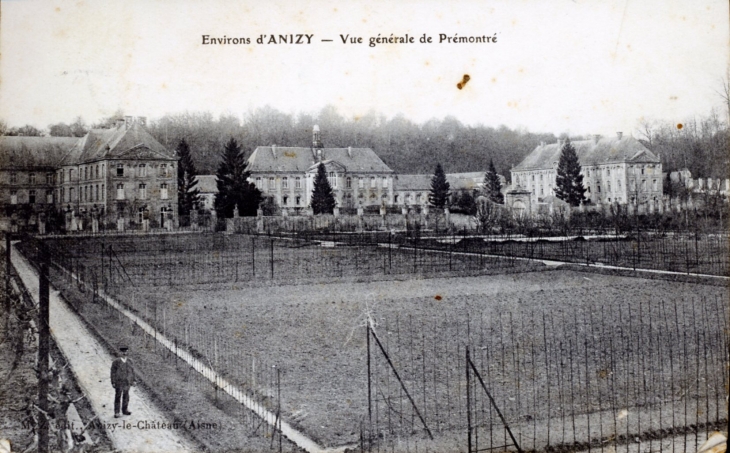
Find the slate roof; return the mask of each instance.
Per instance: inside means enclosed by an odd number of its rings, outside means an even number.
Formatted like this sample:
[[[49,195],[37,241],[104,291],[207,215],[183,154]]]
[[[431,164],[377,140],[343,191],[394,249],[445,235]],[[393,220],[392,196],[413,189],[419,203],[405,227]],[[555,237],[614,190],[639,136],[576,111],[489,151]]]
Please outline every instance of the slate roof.
[[[42,137],[20,136],[0,136],[0,168],[23,168],[56,167],[69,154],[71,149],[78,143],[79,138],[75,137]]]
[[[400,174],[402,175],[397,175],[394,184],[396,191],[421,191],[430,190],[432,175],[418,174],[406,175]]]
[[[660,159],[637,140],[630,136],[625,136],[620,139],[616,137],[608,138],[601,138],[597,143],[592,140],[570,141],[576,150],[581,166],[589,166],[613,163],[634,162],[659,163]],[[511,170],[516,171],[548,169],[557,168],[557,163],[559,159],[561,148],[558,143],[537,146],[522,162]]]
[[[289,172],[289,173],[306,172],[316,163],[314,150],[308,147],[282,147],[276,146],[274,152],[271,146],[261,146],[256,148],[248,160],[249,164],[249,170],[254,173]],[[339,163],[349,172],[389,173],[393,172],[375,153],[371,148],[323,148],[322,153],[322,160]]]
[[[109,129],[92,129],[82,138],[63,162],[64,165],[93,161],[103,159],[127,158],[138,159],[176,159],[175,154],[167,149],[153,137],[145,128],[135,121],[128,127],[123,124]]]
[[[485,172],[467,172],[465,173],[452,173],[446,174],[447,182],[449,182],[451,190],[472,190],[479,189],[483,181]],[[410,175],[397,175],[395,182],[395,189],[406,191],[421,191],[430,190],[433,175],[429,174],[412,174]],[[497,175],[499,176],[503,186],[506,184],[506,179],[501,175]]]
[[[217,179],[216,175],[198,175],[194,178],[199,182],[195,187],[199,189],[200,193],[218,193],[217,183]]]

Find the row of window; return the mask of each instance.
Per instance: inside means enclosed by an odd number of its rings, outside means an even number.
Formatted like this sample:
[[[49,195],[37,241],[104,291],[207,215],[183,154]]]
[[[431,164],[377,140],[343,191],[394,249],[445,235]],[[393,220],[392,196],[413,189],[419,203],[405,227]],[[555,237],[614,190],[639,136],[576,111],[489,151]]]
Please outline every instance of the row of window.
[[[105,188],[104,184],[98,185],[79,186],[79,202],[101,202],[106,201]],[[60,190],[60,199],[66,202],[70,202],[75,201],[75,188],[71,187],[67,190],[63,186]],[[126,200],[125,188],[123,182],[116,185],[116,200]],[[147,199],[147,184],[138,184],[137,199]],[[160,186],[160,199],[169,199],[168,184],[162,183]]]
[[[37,197],[37,191],[32,189],[28,191],[28,204],[34,204],[38,202]],[[10,190],[10,204],[14,205],[18,203],[18,190]],[[50,190],[46,190],[46,203],[51,204],[53,203],[53,191],[49,189]]]
[[[54,185],[54,175],[51,171],[45,174],[45,185]],[[18,172],[10,172],[10,184],[18,184]],[[37,178],[35,173],[28,173],[28,184],[37,184]]]
[[[170,177],[173,166],[165,164],[159,164],[157,176],[162,177]],[[148,176],[148,166],[145,164],[138,164],[135,168],[135,175],[139,177],[144,177]],[[125,168],[124,164],[117,164],[116,171],[116,176],[121,177],[125,176]]]
[[[122,200],[126,199],[126,195],[125,188],[123,183],[119,183],[116,187],[116,200]],[[147,184],[142,183],[138,185],[137,199],[147,199]],[[160,186],[160,199],[169,199],[168,184],[162,183]]]
[[[421,193],[404,193],[403,196],[403,202],[407,204],[410,203],[420,203],[427,202],[428,198],[427,194]],[[395,193],[394,198],[394,204],[399,204],[400,200],[401,200],[399,195]]]
[[[302,201],[301,196],[297,196],[295,197],[294,198],[294,206],[298,207],[302,206]],[[282,206],[289,206],[290,198],[287,196],[283,196],[282,199]]]
[[[79,168],[79,178],[83,181],[93,179],[98,179],[105,174],[105,164],[101,163],[93,166],[84,166]],[[174,166],[166,164],[160,164],[158,168],[157,176],[162,177],[170,177]],[[151,167],[146,164],[138,164],[133,171],[135,176],[141,177],[145,177],[149,175],[148,168]],[[115,176],[120,177],[125,177],[125,165],[121,163],[116,165],[116,169]],[[75,168],[68,168],[68,181],[73,181],[75,176]],[[66,170],[61,170],[59,174],[61,184],[66,180]],[[13,174],[11,174],[11,183],[13,178]]]
[[[274,176],[266,178],[256,177],[255,182],[256,186],[261,189],[267,189],[271,190],[276,188],[276,180]],[[337,188],[339,178],[335,172],[330,172],[328,175],[328,180],[332,188]],[[289,189],[289,177],[281,177],[281,189]],[[294,189],[301,189],[302,178],[300,177],[294,177]],[[365,186],[365,177],[357,177],[358,187],[362,190]],[[345,180],[345,188],[350,189],[352,188],[353,178],[348,176]],[[370,177],[370,188],[376,188],[377,186],[376,177]],[[381,188],[388,188],[388,177],[382,177]]]
[[[79,187],[79,202],[99,202],[106,201],[105,192],[105,184],[97,185],[91,185]],[[67,188],[61,186],[59,196],[60,200],[67,203],[75,201],[75,188],[73,187]]]

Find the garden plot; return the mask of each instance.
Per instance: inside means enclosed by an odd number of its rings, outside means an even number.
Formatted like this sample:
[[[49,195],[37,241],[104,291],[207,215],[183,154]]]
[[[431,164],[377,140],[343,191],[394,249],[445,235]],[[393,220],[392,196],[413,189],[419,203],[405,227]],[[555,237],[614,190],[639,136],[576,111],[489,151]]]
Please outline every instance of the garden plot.
[[[726,339],[725,335],[727,287],[606,276],[560,270],[519,274],[364,283],[338,283],[237,288],[234,283],[218,289],[155,292],[131,288],[118,297],[167,336],[192,349],[240,385],[271,398],[280,392],[282,417],[325,446],[357,444],[363,432],[376,442],[400,445],[404,439],[425,442],[426,436],[418,411],[437,442],[433,448],[464,448],[468,412],[483,442],[503,430],[483,395],[472,390],[472,400],[467,400],[464,361],[466,345],[501,410],[529,449],[606,438],[618,440],[660,430],[677,433],[687,425],[709,427],[727,416],[724,397]],[[381,351],[371,344],[369,374],[366,325],[369,321],[393,364],[392,369]],[[273,365],[280,371],[280,384],[274,388]],[[397,382],[393,367],[404,383]],[[368,401],[368,376],[372,385]],[[627,422],[621,411],[631,414]]]

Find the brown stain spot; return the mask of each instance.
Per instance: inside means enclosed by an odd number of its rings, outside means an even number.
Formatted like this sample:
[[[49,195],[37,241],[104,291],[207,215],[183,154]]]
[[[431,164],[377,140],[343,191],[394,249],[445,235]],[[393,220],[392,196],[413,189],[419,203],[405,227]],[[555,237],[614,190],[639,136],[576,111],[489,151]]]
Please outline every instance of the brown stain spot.
[[[296,157],[296,153],[291,151],[286,151],[285,153],[284,151],[284,156],[287,157],[294,158]]]
[[[426,60],[424,63],[425,66],[429,66],[430,65],[430,61]]]
[[[678,123],[676,127],[677,127],[678,131],[679,130],[683,129],[684,126],[682,125],[684,124]]]
[[[56,12],[60,12],[61,11],[60,7],[56,7],[55,10]]]
[[[167,89],[167,87],[166,83],[163,82],[161,85],[161,89]]]
[[[434,298],[434,299],[438,301],[442,300],[442,296],[437,294]]]
[[[470,77],[468,74],[464,74],[461,81],[458,84],[457,82],[457,87],[460,91],[467,84],[470,79]]]
[[[497,81],[496,77],[493,77],[491,80],[492,83],[496,83]]]
[[[678,100],[678,97],[676,96],[670,96],[669,99],[672,100]]]
[[[524,68],[521,67],[518,71],[520,73],[524,73]]]

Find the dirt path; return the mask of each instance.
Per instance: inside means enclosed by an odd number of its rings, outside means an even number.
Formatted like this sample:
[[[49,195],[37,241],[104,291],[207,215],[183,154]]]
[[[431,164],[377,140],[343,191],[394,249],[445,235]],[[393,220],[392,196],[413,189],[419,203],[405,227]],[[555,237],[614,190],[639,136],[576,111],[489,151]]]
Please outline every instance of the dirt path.
[[[50,301],[50,328],[57,344],[67,358],[80,386],[89,399],[92,406],[113,444],[116,450],[134,452],[193,452],[196,448],[183,437],[182,433],[168,427],[171,423],[164,413],[155,407],[150,396],[138,388],[132,388],[130,395],[130,410],[133,414],[119,419],[114,418],[113,409],[113,391],[110,381],[110,368],[113,358],[87,329],[75,313],[58,297],[58,293],[51,288]],[[11,259],[19,274],[35,301],[38,302],[38,275],[28,262],[13,249]]]

